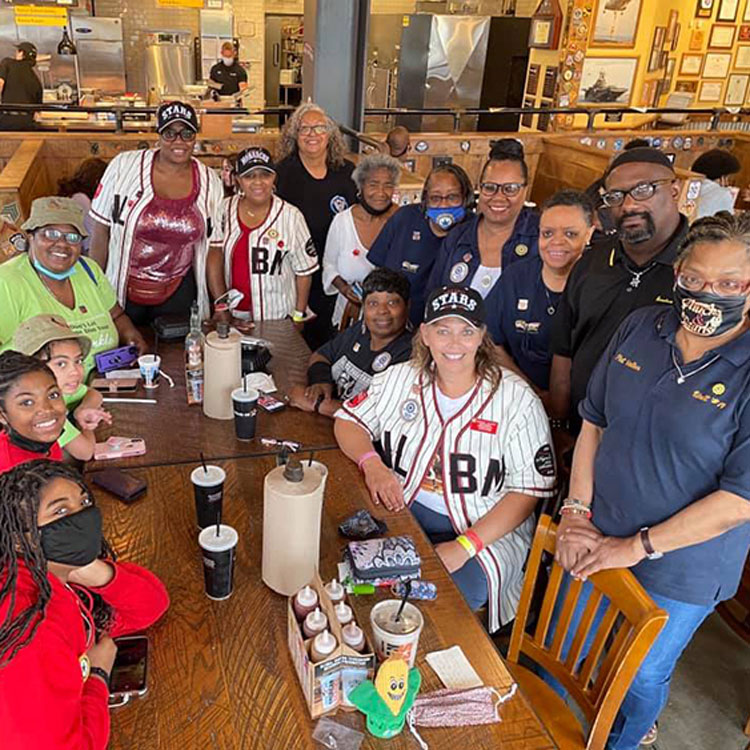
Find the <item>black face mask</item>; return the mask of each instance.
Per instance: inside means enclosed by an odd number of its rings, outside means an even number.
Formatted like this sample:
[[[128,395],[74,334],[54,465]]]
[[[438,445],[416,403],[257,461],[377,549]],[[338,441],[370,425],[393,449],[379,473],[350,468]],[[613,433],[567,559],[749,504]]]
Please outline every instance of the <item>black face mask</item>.
[[[14,445],[19,448],[46,456],[49,452],[56,441],[46,442],[36,441],[23,436],[19,433],[6,421],[4,428],[8,433],[10,442]]]
[[[40,527],[42,549],[47,560],[77,567],[88,565],[100,555],[102,544],[102,520],[100,510],[94,505]]]
[[[674,290],[674,305],[680,317],[682,326],[689,332],[699,336],[710,337],[719,336],[735,328],[742,322],[747,297],[743,296],[724,297],[706,292],[688,292],[675,283]]]
[[[360,195],[359,200],[360,204],[364,209],[367,213],[373,216],[380,216],[386,213],[391,208],[391,204],[387,205],[384,209],[376,209],[367,203],[363,195]]]

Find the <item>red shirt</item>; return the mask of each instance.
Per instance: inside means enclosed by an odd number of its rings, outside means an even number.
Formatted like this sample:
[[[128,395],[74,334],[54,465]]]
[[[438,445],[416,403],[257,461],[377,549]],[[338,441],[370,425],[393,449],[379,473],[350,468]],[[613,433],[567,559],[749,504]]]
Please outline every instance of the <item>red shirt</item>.
[[[249,245],[250,229],[238,218],[241,234],[232,252],[231,267],[231,287],[243,293],[243,297],[236,309],[244,311],[252,311],[252,293],[250,277],[251,275]]]
[[[82,611],[83,603],[77,595],[54,575],[47,574],[52,591],[44,617],[29,643],[19,650],[5,667],[0,668],[0,729],[2,750],[104,750],[108,744],[110,724],[107,686],[95,675],[84,682],[79,659],[91,645]],[[115,570],[114,578],[105,586],[90,590],[100,595],[114,610],[114,621],[109,633],[113,637],[146,628],[162,616],[169,604],[167,591],[159,579],[147,570],[130,563],[111,563]],[[14,613],[26,608],[38,598],[38,590],[26,565],[20,559]],[[11,596],[7,595],[0,605],[0,623],[7,614]]]
[[[46,458],[57,461],[63,461],[63,456],[62,451],[57,441],[52,446],[48,454],[37,453],[17,446],[10,442],[10,438],[8,432],[2,431],[0,434],[0,473],[4,473],[19,464],[38,459]]]

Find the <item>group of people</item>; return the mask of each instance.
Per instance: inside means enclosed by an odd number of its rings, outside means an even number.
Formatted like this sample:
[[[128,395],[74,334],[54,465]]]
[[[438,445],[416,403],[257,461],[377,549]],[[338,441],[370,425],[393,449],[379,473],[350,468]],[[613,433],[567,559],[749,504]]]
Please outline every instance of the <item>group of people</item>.
[[[359,466],[374,504],[414,514],[473,610],[485,608],[490,632],[514,619],[540,502],[564,488],[556,558],[571,577],[584,579],[605,568],[629,567],[670,619],[626,695],[609,741],[613,750],[634,750],[642,740],[652,741],[676,661],[703,619],[723,600],[735,594],[750,539],[750,218],[725,212],[689,223],[678,209],[679,183],[666,154],[641,143],[616,155],[593,191],[560,190],[538,209],[528,202],[529,172],[520,142],[505,138],[494,144],[475,187],[460,166],[442,163],[428,174],[419,204],[396,205],[401,164],[386,152],[347,161],[341,133],[324,110],[304,103],[283,127],[277,159],[260,146],[238,153],[226,182],[192,155],[199,122],[192,107],[174,101],[159,108],[156,149],[121,153],[106,166],[97,187],[68,184],[69,195],[37,199],[25,224],[28,248],[0,266],[0,473],[0,555],[7,573],[0,589],[0,672],[24,678],[66,619],[48,619],[55,606],[78,619],[79,641],[66,639],[66,669],[87,654],[91,674],[68,675],[73,713],[54,732],[99,732],[105,713],[104,690],[92,679],[111,666],[112,618],[97,619],[97,606],[110,613],[126,606],[119,586],[145,586],[144,609],[113,620],[121,628],[152,621],[164,611],[167,596],[152,575],[112,561],[86,484],[60,458],[90,459],[95,428],[111,418],[86,382],[97,353],[125,344],[145,348],[139,327],[165,315],[186,315],[195,300],[203,316],[248,330],[257,321],[290,318],[312,347],[306,380],[288,393],[291,406],[332,418],[340,448]],[[0,678],[0,725],[12,726],[11,747],[30,731],[5,695],[17,682]],[[214,304],[232,289],[240,293],[232,309]],[[583,616],[589,583],[572,622]]]

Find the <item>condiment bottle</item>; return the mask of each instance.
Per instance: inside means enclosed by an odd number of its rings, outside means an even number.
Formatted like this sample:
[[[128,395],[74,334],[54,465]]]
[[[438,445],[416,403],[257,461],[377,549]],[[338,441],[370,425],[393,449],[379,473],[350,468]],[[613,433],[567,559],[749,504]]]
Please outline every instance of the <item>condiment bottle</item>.
[[[318,604],[318,596],[316,591],[307,584],[295,595],[293,602],[293,608],[298,619],[303,621],[309,613],[313,611]]]
[[[337,646],[337,639],[326,629],[316,635],[311,646],[311,650],[310,654],[312,662],[319,662],[327,659]]]
[[[309,613],[304,620],[303,631],[307,638],[312,638],[324,630],[328,627],[328,619],[327,617],[317,606],[314,611]]]
[[[366,644],[363,631],[355,622],[351,621],[342,628],[342,634],[344,643],[356,651],[360,652],[364,649]]]
[[[338,582],[336,578],[333,578],[329,583],[325,585],[325,589],[329,597],[334,604],[344,599],[345,591],[343,586]]]
[[[351,607],[342,601],[335,605],[334,609],[337,620],[341,625],[345,625],[351,621],[353,617],[353,613]]]

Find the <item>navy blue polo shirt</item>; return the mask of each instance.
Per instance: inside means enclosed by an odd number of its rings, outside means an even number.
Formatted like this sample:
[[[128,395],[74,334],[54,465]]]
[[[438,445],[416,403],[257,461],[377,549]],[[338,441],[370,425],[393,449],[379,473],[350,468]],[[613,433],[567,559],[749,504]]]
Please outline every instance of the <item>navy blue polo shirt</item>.
[[[549,348],[551,322],[562,293],[547,289],[542,278],[542,259],[537,256],[509,265],[497,283],[498,293],[494,298],[494,307],[487,307],[487,316],[497,330],[496,343],[504,347],[524,374],[537,387],[546,391],[549,387],[549,378],[552,355]]]
[[[586,397],[579,407],[580,416],[604,430],[595,460],[593,522],[606,536],[629,537],[642,527],[657,525],[693,503],[720,489],[750,500],[750,330],[699,359],[684,365],[674,338],[680,323],[675,309],[651,306],[634,311],[620,326],[590,377]],[[643,560],[631,569],[647,590],[680,601],[709,606],[735,595],[750,542],[750,523],[746,523],[708,541],[666,553],[660,560]],[[680,385],[673,355],[686,378]]]
[[[481,262],[477,235],[480,216],[475,215],[452,230],[446,237],[433,269],[428,285],[430,291],[441,286],[458,284],[469,287]],[[502,247],[501,262],[503,271],[513,263],[522,259],[538,256],[539,216],[532,208],[524,207],[517,217],[512,234]],[[488,309],[496,309],[498,305],[499,285],[498,281],[485,298],[485,304]],[[500,335],[497,322],[493,317],[488,316],[487,326],[494,340]]]
[[[404,273],[411,285],[410,318],[413,325],[419,325],[423,319],[424,306],[428,292],[427,282],[444,239],[434,234],[420,204],[411,204],[402,207],[388,220],[368,252],[367,259],[375,266],[388,268]]]

